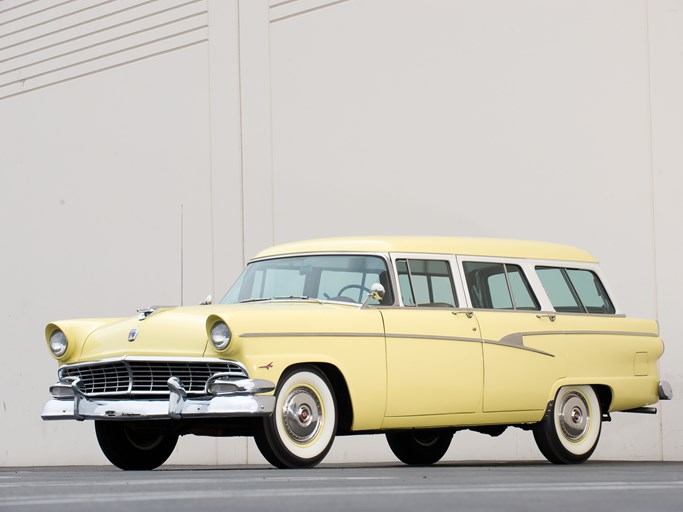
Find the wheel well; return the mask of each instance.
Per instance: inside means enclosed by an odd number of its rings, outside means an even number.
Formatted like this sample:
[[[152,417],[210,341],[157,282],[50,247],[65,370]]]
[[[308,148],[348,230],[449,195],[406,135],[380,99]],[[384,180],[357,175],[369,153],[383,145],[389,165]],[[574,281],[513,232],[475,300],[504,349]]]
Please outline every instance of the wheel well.
[[[593,385],[593,390],[594,389],[599,401],[602,414],[608,413],[612,400],[612,392],[609,386],[603,385]]]
[[[340,370],[334,365],[329,363],[311,362],[312,363],[297,364],[289,367],[284,371],[288,371],[294,368],[309,365],[315,366],[324,373],[332,386],[336,399],[338,409],[337,430],[337,435],[341,435],[348,434],[351,430],[353,419],[353,410],[350,395],[347,384]]]

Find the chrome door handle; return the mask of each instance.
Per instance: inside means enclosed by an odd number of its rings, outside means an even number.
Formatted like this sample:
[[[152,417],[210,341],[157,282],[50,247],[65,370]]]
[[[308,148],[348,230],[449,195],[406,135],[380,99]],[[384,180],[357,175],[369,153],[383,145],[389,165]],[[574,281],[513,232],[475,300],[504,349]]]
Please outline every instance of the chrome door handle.
[[[470,320],[473,316],[473,312],[469,311],[452,311],[452,315],[465,314]]]
[[[556,319],[556,315],[554,314],[537,314],[536,317],[540,319],[543,318],[547,318],[552,322],[554,322]]]

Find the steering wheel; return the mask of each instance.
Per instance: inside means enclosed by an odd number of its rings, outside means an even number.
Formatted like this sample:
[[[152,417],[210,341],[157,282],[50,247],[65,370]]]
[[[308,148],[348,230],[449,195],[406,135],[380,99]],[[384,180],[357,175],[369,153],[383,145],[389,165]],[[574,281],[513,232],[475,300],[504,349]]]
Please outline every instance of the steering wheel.
[[[341,288],[337,294],[337,296],[342,296],[345,291],[349,289],[358,289],[368,293],[369,295],[372,291],[368,288],[360,285],[354,284],[350,284]]]

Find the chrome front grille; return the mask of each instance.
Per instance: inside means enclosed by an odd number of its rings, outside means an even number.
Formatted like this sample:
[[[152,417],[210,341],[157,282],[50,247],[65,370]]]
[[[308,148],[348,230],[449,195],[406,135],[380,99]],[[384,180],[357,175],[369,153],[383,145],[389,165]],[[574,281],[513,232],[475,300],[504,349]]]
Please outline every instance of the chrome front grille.
[[[77,377],[81,379],[81,388],[87,396],[114,395],[169,395],[167,382],[170,377],[179,378],[188,394],[204,394],[207,379],[217,373],[225,373],[234,378],[244,378],[248,376],[242,366],[234,362],[210,359],[177,360],[124,359],[118,360],[62,366],[59,371],[60,382],[69,377]]]

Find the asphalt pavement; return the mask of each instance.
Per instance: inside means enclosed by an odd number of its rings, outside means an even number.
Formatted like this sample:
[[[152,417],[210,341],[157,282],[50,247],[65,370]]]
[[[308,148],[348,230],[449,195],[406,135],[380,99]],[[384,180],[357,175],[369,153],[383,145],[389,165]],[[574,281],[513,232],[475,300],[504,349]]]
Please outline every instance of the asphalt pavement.
[[[556,466],[546,463],[442,463],[428,467],[410,467],[399,464],[371,465],[324,465],[308,470],[279,470],[264,466],[164,466],[151,472],[124,472],[108,466],[49,468],[0,468],[0,511],[101,512],[118,510],[153,511],[190,510],[194,512],[219,510],[244,512],[257,511],[299,512],[313,510],[323,512],[364,510],[379,511],[493,511],[500,512],[556,510],[679,512],[683,511],[683,462],[610,462],[590,461],[582,465]]]

